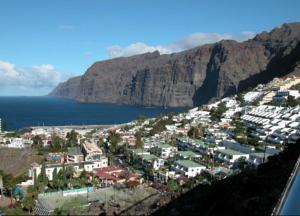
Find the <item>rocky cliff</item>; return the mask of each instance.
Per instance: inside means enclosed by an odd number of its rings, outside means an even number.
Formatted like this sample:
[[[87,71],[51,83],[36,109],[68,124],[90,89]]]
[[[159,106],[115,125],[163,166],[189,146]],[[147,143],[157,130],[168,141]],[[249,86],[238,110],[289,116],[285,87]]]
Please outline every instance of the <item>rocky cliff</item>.
[[[157,52],[127,57],[118,58],[94,63],[83,76],[73,78],[62,84],[52,91],[49,95],[71,98],[84,102],[108,102],[126,104],[150,106],[170,106],[174,107],[185,106],[193,106],[208,102],[215,99],[230,95],[254,85],[267,82],[276,77],[284,76],[295,71],[295,67],[299,69],[300,55],[300,23],[290,23],[274,29],[270,32],[263,32],[252,39],[241,43],[230,40],[224,40],[214,44],[209,44],[185,51],[168,55],[161,55]]]

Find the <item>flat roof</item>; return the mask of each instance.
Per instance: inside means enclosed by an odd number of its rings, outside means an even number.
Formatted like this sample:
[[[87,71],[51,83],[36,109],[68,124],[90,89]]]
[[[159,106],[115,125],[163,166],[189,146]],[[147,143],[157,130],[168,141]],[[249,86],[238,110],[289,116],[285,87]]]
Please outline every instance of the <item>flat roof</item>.
[[[264,158],[265,157],[266,158],[270,156],[272,156],[272,154],[260,152],[255,152],[257,153],[250,153],[250,155],[260,158]]]
[[[218,149],[217,151],[224,154],[233,155],[244,155],[247,153],[244,153],[230,149]]]
[[[190,168],[191,167],[204,167],[204,166],[193,161],[189,160],[179,160],[174,162],[184,167]]]
[[[169,144],[159,143],[161,144],[156,145],[157,147],[162,148],[170,148],[174,147]]]
[[[68,154],[71,155],[83,155],[83,154],[80,148],[76,146],[77,147],[72,147],[68,148]]]
[[[131,149],[130,151],[136,154],[142,153],[143,154],[149,154],[151,153],[144,149]]]
[[[179,155],[185,157],[195,157],[200,156],[200,155],[192,151],[178,151]]]
[[[149,155],[143,155],[142,158],[147,161],[150,161],[160,159],[158,157],[152,154],[147,154]]]
[[[87,152],[88,153],[102,153],[102,150],[94,143],[87,143],[87,142],[83,144],[83,146]]]

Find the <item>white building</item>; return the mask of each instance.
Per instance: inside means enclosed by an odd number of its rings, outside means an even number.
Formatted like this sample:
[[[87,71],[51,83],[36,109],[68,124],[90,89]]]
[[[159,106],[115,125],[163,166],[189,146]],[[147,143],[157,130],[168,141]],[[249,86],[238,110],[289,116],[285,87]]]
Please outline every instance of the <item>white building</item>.
[[[7,143],[7,147],[10,148],[16,148],[21,149],[26,147],[26,145],[31,145],[32,143],[32,141],[27,139],[19,138],[6,138],[5,137],[4,142]]]
[[[160,168],[164,166],[164,161],[163,159],[151,154],[148,154],[140,156],[141,157],[141,161],[143,165],[152,169],[157,170]]]
[[[249,91],[251,92],[248,92],[245,94],[243,100],[244,98],[245,103],[249,104],[252,103],[256,102],[256,101],[262,97],[263,93],[261,92],[253,91]]]
[[[172,166],[173,170],[181,175],[185,176],[189,178],[191,177],[195,177],[196,175],[200,174],[202,170],[206,169],[206,167],[193,161],[189,160],[179,160],[174,162],[176,163]]]
[[[100,159],[102,154],[103,154],[101,149],[94,143],[89,143],[85,142],[83,145],[83,146],[82,150],[85,157],[85,161],[89,161],[98,160]]]
[[[78,163],[65,163],[65,167],[72,166],[76,175],[78,175],[84,170],[88,172],[92,172],[94,169],[98,168],[107,167],[108,165],[108,160],[106,157],[102,157],[101,160],[95,161],[86,161]],[[45,168],[46,175],[51,182],[53,179],[53,173],[55,169],[59,172],[59,170],[63,169],[63,164],[47,164],[46,163]],[[41,164],[33,163],[30,168],[29,171],[29,176],[34,182],[34,176],[35,174],[37,178],[40,174],[42,169],[42,165]]]
[[[250,153],[248,161],[252,164],[256,166],[257,166],[268,161],[268,157],[272,155],[271,154],[265,153]]]
[[[160,144],[156,145],[153,149],[155,153],[158,157],[160,157],[164,159],[171,157],[174,157],[176,154],[178,150],[176,146],[172,146],[168,144]]]
[[[289,95],[290,96],[291,96],[295,98],[296,99],[300,97],[299,91],[297,90],[279,90],[273,97],[273,101],[276,103],[283,103],[287,101]]]
[[[228,165],[231,165],[237,161],[238,159],[243,158],[247,159],[249,158],[249,154],[244,153],[237,151],[229,149],[220,149],[216,151],[215,152],[215,159],[220,160],[222,162],[223,162]]]

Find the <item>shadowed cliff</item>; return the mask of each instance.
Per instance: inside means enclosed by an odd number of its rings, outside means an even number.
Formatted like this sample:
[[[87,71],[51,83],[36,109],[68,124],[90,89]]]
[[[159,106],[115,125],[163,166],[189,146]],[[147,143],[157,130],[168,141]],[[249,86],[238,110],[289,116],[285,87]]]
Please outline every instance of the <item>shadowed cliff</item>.
[[[241,43],[231,40],[224,40],[214,44],[205,45],[181,52],[168,55],[160,55],[158,51],[129,57],[123,57],[94,63],[83,76],[70,79],[66,82],[61,84],[49,94],[53,96],[72,98],[84,102],[107,102],[136,105],[151,106],[191,107],[234,94],[239,90],[267,82],[276,77],[280,77],[294,72],[300,61],[299,49],[300,33],[300,23],[289,23],[276,28],[269,32],[263,32],[252,39]]]

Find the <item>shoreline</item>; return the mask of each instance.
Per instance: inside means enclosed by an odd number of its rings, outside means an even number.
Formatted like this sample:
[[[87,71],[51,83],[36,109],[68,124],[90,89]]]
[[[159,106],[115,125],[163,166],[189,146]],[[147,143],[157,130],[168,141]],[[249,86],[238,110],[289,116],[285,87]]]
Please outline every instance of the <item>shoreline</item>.
[[[56,125],[50,126],[35,126],[23,128],[24,129],[28,128],[31,129],[40,129],[38,128],[47,129],[57,128],[64,129],[101,129],[117,127],[121,127],[129,124],[130,122],[126,123],[116,124],[98,125],[66,125],[54,126]]]

